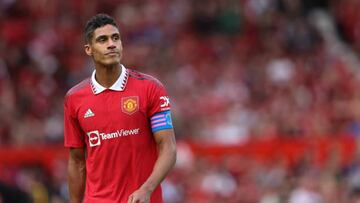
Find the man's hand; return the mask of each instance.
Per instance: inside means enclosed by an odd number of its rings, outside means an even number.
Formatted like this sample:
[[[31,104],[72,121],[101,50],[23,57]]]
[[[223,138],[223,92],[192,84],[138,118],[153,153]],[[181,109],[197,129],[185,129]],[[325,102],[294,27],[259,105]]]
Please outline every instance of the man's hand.
[[[128,202],[126,203],[148,203],[150,202],[151,192],[140,188],[141,189],[137,190],[130,195],[128,199]]]
[[[174,165],[176,160],[176,144],[175,137],[173,129],[162,130],[154,133],[154,137],[159,149],[159,154],[153,170],[151,174],[141,187],[130,195],[127,203],[149,203],[151,196],[152,192],[156,190],[156,189],[160,184]]]

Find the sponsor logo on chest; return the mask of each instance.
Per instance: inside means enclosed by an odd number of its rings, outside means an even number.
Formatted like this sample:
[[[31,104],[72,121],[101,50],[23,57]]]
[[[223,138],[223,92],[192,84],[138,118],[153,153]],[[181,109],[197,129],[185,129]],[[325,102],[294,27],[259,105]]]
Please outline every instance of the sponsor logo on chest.
[[[87,132],[87,136],[89,137],[89,146],[92,147],[98,146],[102,144],[100,143],[103,141],[111,140],[112,139],[124,137],[138,135],[140,132],[140,128],[137,128],[133,129],[123,129],[117,130],[113,132],[107,133],[100,132],[97,130]]]

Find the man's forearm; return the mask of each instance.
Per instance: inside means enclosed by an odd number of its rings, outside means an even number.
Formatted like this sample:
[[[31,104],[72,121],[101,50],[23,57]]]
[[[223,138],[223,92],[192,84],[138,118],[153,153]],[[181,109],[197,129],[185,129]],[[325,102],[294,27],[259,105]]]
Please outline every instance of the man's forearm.
[[[71,203],[82,203],[85,188],[86,172],[86,168],[85,161],[76,161],[70,158],[69,160],[68,169],[68,175],[70,202]]]
[[[159,155],[154,167],[153,171],[149,177],[146,181],[141,187],[141,188],[150,192],[153,192],[156,188],[164,179],[174,165],[176,161],[176,146],[175,142],[171,143],[159,143]]]

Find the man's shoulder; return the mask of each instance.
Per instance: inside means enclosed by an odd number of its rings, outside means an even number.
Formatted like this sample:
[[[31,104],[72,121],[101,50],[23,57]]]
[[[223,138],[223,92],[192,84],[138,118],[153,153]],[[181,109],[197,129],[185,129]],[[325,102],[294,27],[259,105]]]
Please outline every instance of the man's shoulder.
[[[129,75],[129,77],[140,82],[144,82],[148,84],[156,84],[154,85],[162,87],[164,85],[158,79],[153,76],[152,76],[148,74],[143,73],[133,69],[128,69]]]
[[[68,97],[72,95],[76,95],[75,94],[80,92],[86,88],[90,86],[90,78],[87,78],[85,79],[71,88],[70,88],[66,94],[66,97]]]

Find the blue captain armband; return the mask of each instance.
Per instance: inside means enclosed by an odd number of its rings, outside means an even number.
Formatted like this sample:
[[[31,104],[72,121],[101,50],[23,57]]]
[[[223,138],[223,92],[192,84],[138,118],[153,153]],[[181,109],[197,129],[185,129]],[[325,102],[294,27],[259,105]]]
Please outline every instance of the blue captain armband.
[[[157,113],[152,116],[150,120],[151,124],[151,128],[153,133],[157,132],[161,130],[167,129],[171,129],[173,128],[171,116],[171,112],[168,110],[169,111],[165,111]]]

